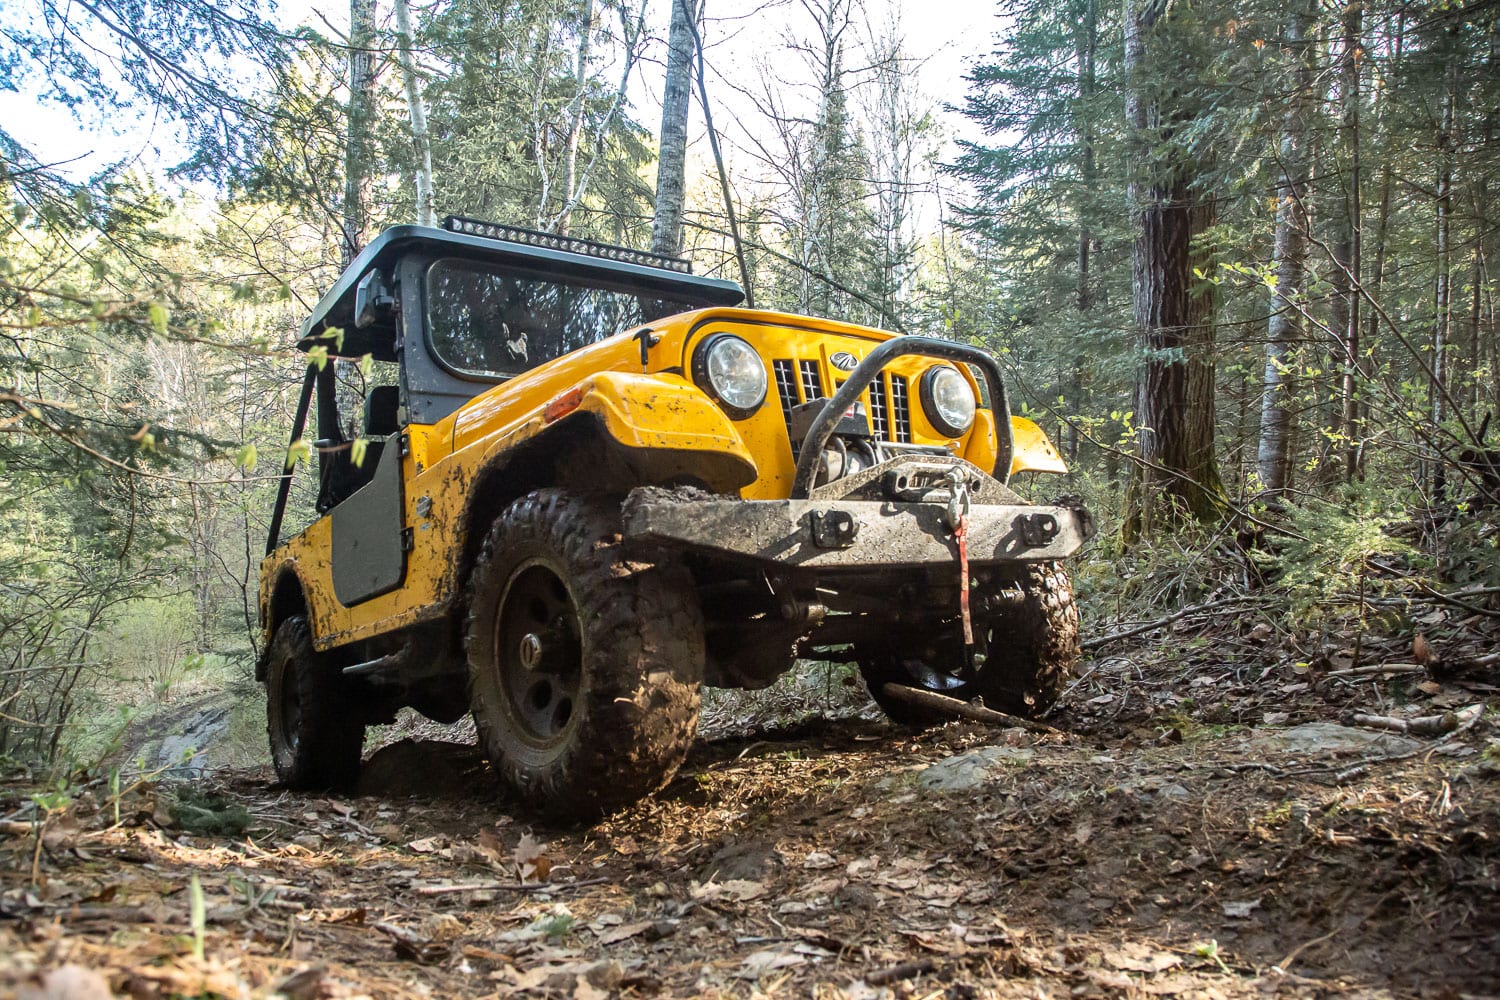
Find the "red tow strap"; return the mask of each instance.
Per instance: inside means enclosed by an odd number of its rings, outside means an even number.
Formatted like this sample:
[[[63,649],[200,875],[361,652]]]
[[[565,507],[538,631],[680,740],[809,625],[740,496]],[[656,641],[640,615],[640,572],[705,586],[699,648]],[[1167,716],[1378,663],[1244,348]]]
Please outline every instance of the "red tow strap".
[[[970,578],[967,541],[969,525],[969,515],[965,512],[959,516],[954,536],[957,543],[961,576],[960,583],[960,603],[964,640],[966,647],[972,647],[975,643],[972,626],[970,606]]]

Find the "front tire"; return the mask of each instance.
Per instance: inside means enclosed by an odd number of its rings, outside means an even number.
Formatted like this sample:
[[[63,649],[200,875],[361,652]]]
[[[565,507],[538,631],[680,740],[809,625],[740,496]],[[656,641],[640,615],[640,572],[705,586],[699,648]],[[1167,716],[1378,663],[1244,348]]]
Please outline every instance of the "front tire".
[[[517,500],[495,521],[470,581],[466,638],[472,708],[482,748],[502,783],[521,799],[553,818],[588,818],[636,800],[661,786],[683,761],[696,730],[704,659],[703,621],[691,577],[681,566],[630,561],[622,553],[618,506],[544,489]]]
[[[315,650],[305,616],[289,617],[278,626],[267,655],[267,715],[270,750],[277,777],[285,787],[296,790],[351,789],[359,773],[365,725],[338,667]]]
[[[1072,676],[1080,652],[1079,615],[1068,574],[1059,563],[1053,562],[1029,565],[1012,584],[1020,587],[1024,597],[991,618],[974,624],[988,629],[988,660],[975,672],[962,665],[963,648],[953,635],[934,643],[899,638],[879,649],[860,651],[859,667],[871,696],[892,721],[905,725],[928,726],[947,721],[952,717],[886,695],[882,689],[886,683],[900,684],[967,701],[981,698],[985,707],[1027,718],[1039,717],[1054,705]],[[957,633],[956,623],[947,631]]]

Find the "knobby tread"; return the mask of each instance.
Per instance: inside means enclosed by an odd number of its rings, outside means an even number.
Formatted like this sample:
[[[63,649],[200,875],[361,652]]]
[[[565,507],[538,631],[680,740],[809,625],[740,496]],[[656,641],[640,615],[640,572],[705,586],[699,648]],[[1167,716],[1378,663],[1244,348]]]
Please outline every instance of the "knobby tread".
[[[469,667],[471,703],[481,745],[503,785],[543,814],[560,819],[590,818],[641,798],[667,782],[684,759],[696,732],[704,658],[703,621],[691,577],[684,567],[631,561],[621,551],[619,503],[596,497],[578,497],[556,490],[539,490],[517,500],[493,524],[471,576],[465,639]],[[547,760],[519,760],[499,686],[486,682],[500,668],[493,624],[511,572],[526,559],[541,558],[566,582],[579,609],[583,683],[567,743]]]
[[[267,729],[273,763],[280,783],[293,790],[351,789],[359,775],[365,727],[336,668],[315,650],[308,621],[302,615],[285,619],[276,631],[267,655]],[[281,686],[290,682],[294,685],[302,709],[294,743],[282,717]]]
[[[990,658],[980,675],[980,694],[990,708],[1027,717],[1043,715],[1057,700],[1073,675],[1080,652],[1080,615],[1066,570],[1056,561],[1032,565],[1019,581],[1028,597],[1020,606],[997,619],[992,626]]]
[[[909,684],[968,701],[980,698],[985,706],[1017,716],[1032,718],[1045,714],[1057,700],[1072,677],[1080,651],[1080,617],[1067,571],[1057,562],[1030,564],[1012,583],[1020,585],[1026,596],[1020,604],[976,625],[989,629],[988,659],[973,679],[947,690],[930,686],[912,677],[901,660],[901,642],[891,647],[860,651],[859,666],[871,696],[891,720],[903,725],[926,726],[949,720],[946,715],[883,694],[884,683]],[[951,656],[960,655],[955,644]]]

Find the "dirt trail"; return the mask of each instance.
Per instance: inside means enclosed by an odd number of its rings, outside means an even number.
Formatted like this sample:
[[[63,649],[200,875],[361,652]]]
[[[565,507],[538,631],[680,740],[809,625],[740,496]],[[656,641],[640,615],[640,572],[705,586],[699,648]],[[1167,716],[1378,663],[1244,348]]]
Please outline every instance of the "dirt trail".
[[[232,708],[228,701],[237,695],[225,691],[216,691],[193,698],[164,712],[158,713],[132,723],[120,741],[122,749],[112,757],[127,776],[133,777],[140,773],[156,775],[167,780],[195,780],[203,777],[212,769],[207,759],[207,751],[229,725]]]
[[[1415,696],[1412,711],[1494,698],[1488,682],[1361,678],[1356,685],[1232,669],[1188,689],[1210,716],[1233,700],[1239,715],[1207,724],[1180,710],[1187,693],[1149,657],[1099,660],[1047,737],[962,724],[915,735],[876,721],[822,722],[700,740],[678,778],[655,796],[586,830],[529,827],[523,814],[493,797],[483,763],[469,746],[406,741],[371,759],[364,797],[302,797],[271,788],[264,773],[229,773],[208,788],[249,815],[220,833],[186,833],[164,788],[129,796],[118,828],[108,808],[76,807],[44,837],[42,889],[26,888],[32,838],[0,839],[0,983],[69,962],[102,970],[114,988],[145,996],[176,994],[409,997],[884,996],[1454,996],[1493,994],[1500,968],[1500,783],[1490,717],[1453,736],[1413,738],[1338,725],[1351,705]],[[202,883],[207,913],[204,960],[191,955],[191,877]]]

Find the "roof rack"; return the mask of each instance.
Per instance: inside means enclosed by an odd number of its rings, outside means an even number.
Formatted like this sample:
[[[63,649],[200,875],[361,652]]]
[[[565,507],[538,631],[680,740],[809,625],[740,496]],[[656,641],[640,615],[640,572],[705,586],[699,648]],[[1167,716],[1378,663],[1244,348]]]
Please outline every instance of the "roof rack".
[[[590,240],[546,233],[509,225],[451,215],[444,218],[442,228],[451,232],[576,253],[598,258],[669,270],[684,274],[692,274],[692,263],[685,259],[601,243]]]

